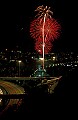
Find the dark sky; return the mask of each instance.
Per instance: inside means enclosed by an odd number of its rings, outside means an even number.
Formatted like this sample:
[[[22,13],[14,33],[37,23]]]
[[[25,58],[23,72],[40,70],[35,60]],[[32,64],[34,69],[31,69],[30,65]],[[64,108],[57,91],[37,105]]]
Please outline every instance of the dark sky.
[[[42,5],[46,6],[46,5],[51,7],[51,12],[52,10],[54,14],[53,17],[59,21],[61,25],[62,29],[61,35],[59,39],[54,41],[53,46],[53,51],[64,51],[68,50],[70,51],[74,51],[78,52],[77,45],[78,34],[77,31],[77,12],[76,3],[72,2],[69,2],[68,4],[68,0],[27,0],[20,0],[20,3],[19,1],[17,2],[8,1],[6,2],[0,3],[0,47],[1,49],[6,48],[13,48],[17,45],[18,45],[22,48],[23,48],[27,51],[33,51],[34,49],[34,42],[32,38],[30,36],[29,30],[30,26],[30,22],[32,21],[35,16],[35,12],[34,11],[38,6]]]

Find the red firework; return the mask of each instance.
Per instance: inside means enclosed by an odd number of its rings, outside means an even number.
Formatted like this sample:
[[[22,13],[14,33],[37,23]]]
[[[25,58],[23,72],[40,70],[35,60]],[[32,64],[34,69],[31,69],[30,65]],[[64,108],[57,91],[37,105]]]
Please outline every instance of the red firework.
[[[40,54],[44,53],[43,52],[43,42],[38,40],[37,42],[36,40],[35,46],[35,50]],[[46,41],[48,42],[45,42],[44,46],[44,50],[45,54],[49,53],[50,49],[51,51],[52,45],[50,41]]]
[[[41,23],[39,18],[35,19],[35,20],[31,22],[30,27],[30,33],[31,37],[35,39],[35,40],[39,40],[37,39],[42,38],[42,23]]]
[[[53,18],[49,18],[51,19],[47,18],[45,24],[44,29],[44,33],[48,40],[54,41],[53,40],[58,38],[60,34],[61,27],[59,23]]]
[[[35,46],[35,50],[36,50],[41,54],[43,53],[44,56],[44,52],[47,53],[51,50],[52,46],[51,42],[58,38],[60,34],[61,27],[59,23],[53,18],[51,18],[51,14],[50,16],[51,13],[53,16],[53,12],[51,10],[50,12],[50,7],[46,7],[48,6],[44,7],[43,5],[41,6],[40,6],[34,11],[36,11],[39,13],[37,14],[38,18],[37,18],[31,22],[30,27],[30,33],[31,37],[35,39],[36,41]],[[46,46],[43,46],[44,45]]]
[[[53,18],[47,18],[45,22],[44,31],[44,36],[45,36],[47,40],[52,40],[53,42],[53,40],[58,38],[60,34],[61,27],[59,23]],[[41,37],[42,39],[42,32],[43,24],[43,20],[41,18],[37,18],[37,19],[32,22],[31,21],[30,30],[30,35],[36,40],[40,39]]]

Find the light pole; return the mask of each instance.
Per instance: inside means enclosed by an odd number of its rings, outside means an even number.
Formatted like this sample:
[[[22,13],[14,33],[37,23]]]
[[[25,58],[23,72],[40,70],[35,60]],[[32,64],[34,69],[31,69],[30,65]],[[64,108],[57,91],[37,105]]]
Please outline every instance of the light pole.
[[[21,60],[18,61],[19,65],[19,78],[20,76],[20,66]]]

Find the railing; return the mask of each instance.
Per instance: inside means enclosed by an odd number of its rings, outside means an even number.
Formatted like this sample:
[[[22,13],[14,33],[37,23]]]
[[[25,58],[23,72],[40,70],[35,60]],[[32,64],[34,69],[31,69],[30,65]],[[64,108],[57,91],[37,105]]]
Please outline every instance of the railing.
[[[63,76],[58,76],[60,77],[0,77],[0,80],[33,80],[42,79],[40,80],[44,79],[48,79],[48,80],[52,79],[57,80],[55,79],[59,79]]]

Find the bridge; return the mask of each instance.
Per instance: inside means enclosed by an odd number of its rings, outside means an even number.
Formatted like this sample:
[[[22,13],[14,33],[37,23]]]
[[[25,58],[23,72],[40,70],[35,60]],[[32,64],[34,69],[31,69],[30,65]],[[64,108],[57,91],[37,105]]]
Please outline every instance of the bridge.
[[[23,81],[30,80],[37,80],[41,79],[41,80],[45,79],[50,80],[54,80],[52,81],[60,79],[62,76],[58,76],[60,77],[0,77],[0,80],[25,80]]]
[[[50,94],[51,93],[55,90],[54,89],[57,85],[59,81],[62,77],[63,76],[58,76],[60,77],[0,77],[0,81],[7,81],[11,83],[12,83],[13,80],[14,82],[15,83],[19,85],[26,85],[24,84],[31,85],[28,83],[31,83],[31,81],[37,83],[33,85],[40,86],[47,85],[48,86],[48,90]],[[19,98],[24,97],[24,95],[19,95],[21,94],[17,95],[11,95],[13,94],[9,95],[3,95],[4,96],[0,95],[1,97],[5,97],[6,96],[6,98],[13,97],[11,98],[16,98],[14,97]],[[19,84],[20,81],[21,84]],[[31,87],[33,87],[32,85]]]

